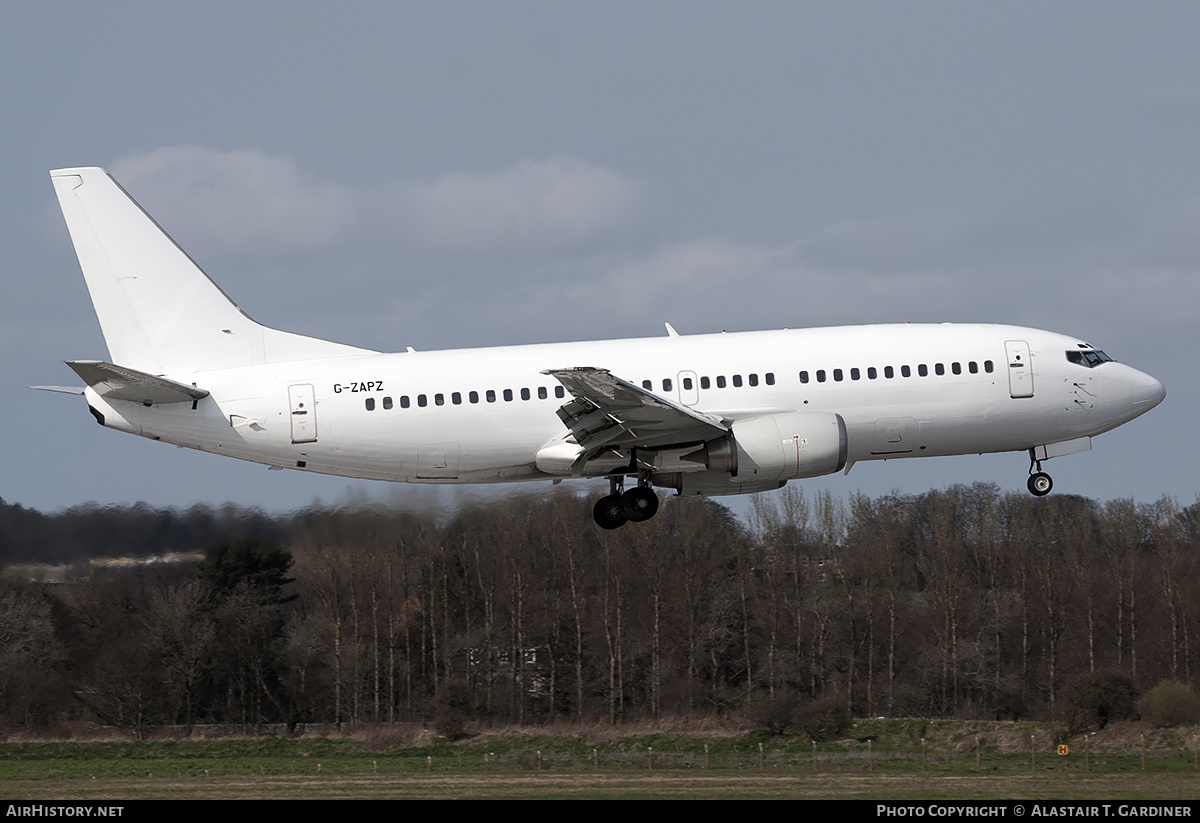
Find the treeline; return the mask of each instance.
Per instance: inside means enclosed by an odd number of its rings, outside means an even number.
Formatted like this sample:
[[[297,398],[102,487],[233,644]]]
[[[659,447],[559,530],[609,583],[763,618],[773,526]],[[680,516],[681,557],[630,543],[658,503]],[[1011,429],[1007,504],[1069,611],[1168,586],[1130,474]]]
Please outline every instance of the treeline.
[[[617,722],[658,716],[716,714],[835,698],[860,716],[1056,718],[1083,693],[1121,694],[1130,712],[1137,694],[1168,678],[1195,686],[1200,614],[1194,593],[1200,555],[1199,506],[1182,507],[1165,498],[1149,505],[1057,495],[1039,499],[978,484],[913,495],[831,497],[791,488],[757,498],[745,522],[710,500],[670,497],[653,520],[608,533],[591,524],[589,501],[568,493],[469,507],[443,517],[370,510],[319,510],[263,522],[211,543],[201,563],[50,584],[9,581],[0,586],[0,723],[13,730],[84,718],[140,730],[155,724],[353,723],[466,718],[521,724],[576,718]]]
[[[0,564],[27,563],[56,564],[85,563],[91,559],[192,551],[219,540],[252,534],[283,541],[290,530],[290,517],[273,517],[255,509],[242,508],[230,504],[214,509],[200,504],[185,510],[155,509],[143,504],[129,507],[88,505],[73,507],[54,514],[46,514],[0,500]]]

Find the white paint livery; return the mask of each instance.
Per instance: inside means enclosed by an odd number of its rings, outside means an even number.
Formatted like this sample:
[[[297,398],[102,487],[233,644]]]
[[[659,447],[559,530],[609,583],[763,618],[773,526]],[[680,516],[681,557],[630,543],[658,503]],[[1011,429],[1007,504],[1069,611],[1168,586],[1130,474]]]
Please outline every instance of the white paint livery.
[[[1039,461],[1091,448],[1089,439],[1131,420],[1160,403],[1166,392],[1156,379],[1115,361],[1077,338],[1034,329],[995,325],[884,325],[679,336],[669,324],[662,338],[386,354],[266,328],[248,318],[101,168],[54,170],[53,181],[113,362],[79,361],[68,364],[85,380],[87,402],[102,425],[145,437],[282,468],[392,481],[432,483],[484,483],[608,476],[612,491],[596,504],[596,521],[608,529],[653,516],[659,502],[652,486],[670,487],[683,494],[736,494],[779,488],[789,480],[847,470],[857,461],[1026,450],[1030,457],[1030,491],[1045,495],[1052,486]]]

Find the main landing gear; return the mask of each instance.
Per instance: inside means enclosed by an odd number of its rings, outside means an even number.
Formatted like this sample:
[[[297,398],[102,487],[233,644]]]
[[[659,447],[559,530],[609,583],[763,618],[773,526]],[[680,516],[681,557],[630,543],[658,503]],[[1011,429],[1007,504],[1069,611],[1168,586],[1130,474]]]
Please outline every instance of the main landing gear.
[[[1053,483],[1052,479],[1048,474],[1041,471],[1041,461],[1036,459],[1032,449],[1030,451],[1030,475],[1027,482],[1027,487],[1031,494],[1035,496],[1041,497],[1049,494],[1053,487]]]
[[[639,522],[647,520],[655,515],[659,506],[658,496],[650,485],[644,484],[622,491],[623,478],[610,478],[610,494],[597,501],[593,510],[594,521],[602,528],[610,530],[618,528],[628,522]]]

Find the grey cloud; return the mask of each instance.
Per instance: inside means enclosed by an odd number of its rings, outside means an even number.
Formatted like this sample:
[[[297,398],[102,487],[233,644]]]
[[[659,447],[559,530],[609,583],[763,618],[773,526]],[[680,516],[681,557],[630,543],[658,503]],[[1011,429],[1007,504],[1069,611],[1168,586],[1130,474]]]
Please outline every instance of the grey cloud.
[[[356,195],[347,188],[311,180],[301,174],[292,160],[251,150],[221,152],[197,146],[173,146],[119,159],[112,165],[111,172],[169,232],[183,234],[203,244],[206,254],[221,256],[288,256],[339,245],[348,237],[354,223]]]
[[[351,239],[363,246],[343,275],[370,289],[381,283],[375,275],[351,275],[372,258],[365,247],[428,255],[421,263],[437,272],[462,253],[471,256],[479,293],[469,297],[426,294],[424,301],[458,301],[457,314],[467,316],[472,302],[509,306],[506,317],[552,313],[562,306],[592,305],[599,295],[621,311],[623,326],[653,327],[666,307],[689,301],[691,319],[710,328],[895,321],[986,320],[1044,325],[1054,320],[1075,327],[1138,322],[1188,322],[1187,311],[1161,308],[1193,305],[1199,285],[1193,203],[1159,216],[1135,239],[1111,231],[1111,215],[1101,213],[923,214],[828,224],[790,242],[754,243],[707,237],[662,242],[636,252],[619,240],[642,216],[642,187],[619,173],[565,154],[485,173],[454,173],[424,182],[393,181],[359,189],[311,180],[291,160],[255,151],[220,152],[193,146],[163,148],[116,162],[113,172],[171,232],[180,226],[204,243],[204,260],[213,255],[294,258],[299,253],[327,250],[342,256]],[[326,279],[326,272],[297,263],[289,275],[296,281]],[[1117,301],[1111,295],[1134,277],[1139,283],[1137,298]],[[503,279],[504,290],[486,288],[487,281]]]
[[[486,173],[457,172],[425,182],[389,181],[374,187],[355,188],[314,180],[302,173],[291,159],[249,150],[223,152],[197,146],[166,147],[117,160],[110,169],[119,181],[169,230],[202,242],[207,256],[285,257],[344,246],[352,239],[377,247],[406,247],[426,252],[513,255],[553,254],[589,246],[623,232],[638,220],[643,199],[639,185],[618,173],[568,155],[557,155],[543,161],[523,160],[508,168]]]
[[[587,246],[630,228],[640,214],[642,197],[639,186],[618,173],[562,153],[543,161],[525,160],[499,171],[479,174],[460,172],[433,181],[398,185],[387,197],[391,220],[406,242],[418,247],[442,251],[509,254],[537,254],[559,252]]]

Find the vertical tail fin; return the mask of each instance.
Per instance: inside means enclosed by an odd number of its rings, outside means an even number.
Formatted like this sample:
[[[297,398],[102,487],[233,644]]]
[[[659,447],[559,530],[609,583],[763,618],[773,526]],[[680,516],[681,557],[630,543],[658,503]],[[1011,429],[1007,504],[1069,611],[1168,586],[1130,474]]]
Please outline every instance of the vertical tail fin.
[[[96,167],[52,170],[51,177],[113,362],[148,374],[185,373],[274,362],[365,354],[368,350],[271,329],[256,323],[240,310],[105,170]]]

